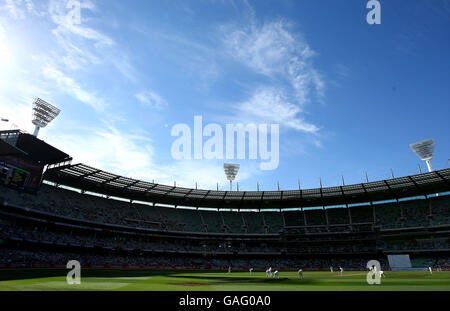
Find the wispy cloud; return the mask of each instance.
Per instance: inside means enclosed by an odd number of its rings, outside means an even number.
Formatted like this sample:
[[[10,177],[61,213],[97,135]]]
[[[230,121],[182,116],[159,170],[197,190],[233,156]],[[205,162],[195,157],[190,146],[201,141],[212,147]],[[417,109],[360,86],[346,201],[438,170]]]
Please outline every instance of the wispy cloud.
[[[52,51],[37,52],[30,75],[23,74],[23,87],[28,89],[26,98],[15,101],[10,92],[0,98],[0,112],[7,117],[21,115],[23,126],[29,126],[31,115],[31,103],[34,97],[41,97],[52,102],[52,97],[68,101],[67,105],[81,102],[106,116],[109,122],[100,122],[99,113],[88,120],[77,120],[76,131],[68,125],[60,126],[57,121],[41,133],[49,142],[74,156],[76,162],[82,162],[126,176],[170,184],[176,179],[177,185],[193,187],[196,180],[202,188],[214,189],[217,181],[223,179],[222,163],[215,161],[176,161],[160,157],[160,153],[156,153],[158,141],[151,140],[146,132],[136,135],[134,129],[127,129],[129,122],[116,122],[118,113],[114,104],[107,105],[105,99],[110,98],[100,88],[112,82],[116,86],[123,82],[116,79],[124,77],[133,83],[131,87],[116,93],[124,98],[135,97],[134,110],[141,114],[147,108],[161,111],[169,106],[163,92],[140,85],[138,75],[151,79],[151,70],[142,73],[131,64],[141,56],[137,54],[128,54],[122,47],[120,39],[129,33],[113,34],[108,32],[108,25],[94,26],[93,20],[100,11],[92,1],[82,1],[81,25],[73,24],[67,18],[66,1],[49,0],[46,24],[47,30],[46,45],[52,45]],[[161,47],[169,60],[183,65],[183,74],[194,77],[196,81],[218,81],[227,70],[226,65],[234,61],[240,66],[238,73],[249,70],[261,76],[257,83],[247,80],[239,81],[248,86],[233,106],[235,115],[250,120],[279,123],[291,130],[317,134],[319,127],[305,120],[304,105],[312,101],[315,95],[322,97],[325,84],[317,69],[313,66],[312,61],[317,55],[289,23],[279,21],[258,25],[253,11],[251,22],[245,26],[226,26],[220,29],[219,37],[213,29],[204,37],[194,39],[184,32],[164,34],[164,30],[144,30],[150,44]],[[246,163],[238,177],[242,182],[259,174],[258,163]],[[18,18],[23,14],[31,14],[32,9],[26,6],[29,0],[21,0],[22,6],[11,6],[8,10],[13,10]],[[21,103],[13,108],[5,109],[1,102],[8,96],[4,103]],[[19,87],[9,83],[17,94],[24,94]],[[18,72],[15,81],[22,81]],[[94,82],[96,78],[105,79],[98,83]],[[111,69],[118,73],[112,78]],[[35,89],[28,88],[35,81]],[[141,49],[149,48],[142,42]],[[125,112],[126,118],[132,113]],[[84,127],[86,131],[79,131]]]
[[[62,72],[55,68],[50,66],[44,67],[42,72],[44,77],[54,81],[58,87],[60,91],[72,96],[95,109],[95,110],[100,111],[104,110],[106,106],[105,102],[94,93],[88,91],[83,88],[73,79],[66,75]]]
[[[251,18],[249,23],[243,26],[229,25],[221,27],[224,34],[223,42],[228,55],[244,66],[269,80],[263,80],[256,86],[252,86],[248,93],[248,97],[236,104],[239,118],[252,119],[258,119],[265,122],[279,123],[286,128],[309,133],[316,133],[320,130],[318,126],[306,121],[303,116],[303,107],[314,99],[321,102],[324,97],[325,83],[318,71],[313,65],[312,59],[317,55],[299,33],[294,31],[292,25],[284,21],[275,21],[258,25],[254,12],[249,8]]]
[[[213,46],[207,43],[192,39],[179,33],[176,33],[172,31],[167,32],[159,29],[150,28],[142,24],[138,23],[133,25],[133,29],[144,36],[150,42],[161,41],[166,47],[166,56],[168,55],[174,62],[187,69],[188,73],[197,76],[201,87],[206,87],[210,82],[218,77],[219,73],[219,65],[216,58],[218,53],[222,49],[217,49],[217,46]]]
[[[103,60],[91,47],[98,48],[106,47],[114,45],[114,41],[109,37],[92,28],[88,27],[83,17],[84,14],[81,14],[81,24],[74,24],[68,17],[68,10],[65,2],[59,1],[51,0],[49,4],[49,12],[51,20],[56,24],[56,28],[52,32],[60,46],[62,47],[66,54],[62,59],[65,64],[71,69],[78,69],[89,63],[98,64]],[[95,5],[89,1],[81,2],[81,13],[95,9]]]
[[[282,21],[276,21],[258,26],[255,21],[251,21],[249,26],[241,28],[234,26],[228,26],[223,29],[226,34],[224,40],[225,46],[231,56],[255,71],[270,78],[287,82],[293,90],[298,104],[304,104],[310,100],[310,95],[312,90],[316,91],[320,98],[323,95],[325,84],[319,73],[312,64],[311,60],[316,54],[302,37],[291,30],[290,24]]]
[[[23,9],[23,1],[21,0],[6,0],[4,6],[9,12],[14,19],[24,19],[25,17],[25,13]]]
[[[5,2],[3,6],[9,13],[14,19],[25,19],[28,13],[29,14],[35,15],[37,16],[41,16],[45,15],[45,13],[37,10],[33,1],[34,0],[4,0],[4,3]]]
[[[238,105],[239,113],[240,116],[245,116],[248,118],[257,117],[260,121],[263,120],[266,122],[278,123],[298,131],[313,133],[317,132],[319,129],[318,127],[305,121],[299,116],[302,111],[300,107],[288,101],[283,92],[275,88],[269,87],[256,90],[249,100],[243,102]]]
[[[176,180],[177,186],[194,187],[196,181],[201,189],[215,189],[217,181],[221,180],[220,188],[226,188],[228,184],[223,182],[223,170],[220,163],[213,161],[183,161],[171,163],[161,163],[156,160],[155,148],[149,134],[141,133],[141,135],[136,135],[129,131],[117,128],[114,124],[105,121],[94,128],[90,128],[81,133],[62,133],[53,129],[47,140],[66,152],[74,156],[74,163],[83,163],[129,177],[166,184],[172,184]],[[251,167],[247,167],[239,173],[239,180],[244,180],[254,174]],[[84,148],[79,148],[80,144]]]
[[[52,32],[58,43],[64,51],[65,55],[58,55],[64,65],[71,70],[79,70],[85,68],[89,68],[89,65],[96,65],[108,63],[115,67],[124,77],[134,82],[136,81],[136,71],[129,61],[127,56],[122,50],[118,49],[117,45],[114,39],[100,31],[89,26],[88,19],[84,17],[87,12],[96,12],[97,8],[92,1],[81,1],[81,24],[75,24],[67,17],[69,12],[65,5],[65,2],[51,0],[49,6],[49,12],[51,19],[56,26]]]
[[[139,93],[134,96],[143,104],[148,107],[153,108],[151,109],[161,110],[165,109],[168,105],[168,103],[160,96],[156,93],[152,91],[143,91]]]
[[[336,64],[334,70],[335,68],[335,73],[339,76],[343,78],[346,78],[350,76],[350,72],[351,72],[349,67],[343,64]]]

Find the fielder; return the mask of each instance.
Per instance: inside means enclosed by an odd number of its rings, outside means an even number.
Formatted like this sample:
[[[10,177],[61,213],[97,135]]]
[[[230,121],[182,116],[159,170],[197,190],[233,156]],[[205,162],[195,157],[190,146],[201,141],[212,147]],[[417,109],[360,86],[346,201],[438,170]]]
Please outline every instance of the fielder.
[[[249,270],[250,274],[251,276],[253,272],[253,268],[250,268]]]
[[[278,280],[279,279],[279,275],[277,270],[275,270],[274,274],[274,278],[275,276]]]
[[[339,267],[340,271],[340,275],[342,276],[344,272],[344,269],[341,267]]]
[[[272,277],[272,269],[270,266],[266,271],[266,276],[268,277]]]
[[[298,270],[299,278],[302,279],[303,279],[303,270],[301,269]]]

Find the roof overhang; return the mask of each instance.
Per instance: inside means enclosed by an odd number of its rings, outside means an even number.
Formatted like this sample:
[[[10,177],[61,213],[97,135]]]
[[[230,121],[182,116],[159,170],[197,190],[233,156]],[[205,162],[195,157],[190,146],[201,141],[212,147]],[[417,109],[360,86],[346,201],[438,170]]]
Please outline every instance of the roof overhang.
[[[79,189],[112,196],[147,202],[186,206],[243,209],[275,209],[342,205],[395,199],[450,191],[450,169],[441,170],[415,175],[391,179],[352,185],[300,190],[266,191],[223,191],[201,190],[157,184],[125,177],[94,168],[83,164],[64,166],[47,170],[44,176],[44,180]]]

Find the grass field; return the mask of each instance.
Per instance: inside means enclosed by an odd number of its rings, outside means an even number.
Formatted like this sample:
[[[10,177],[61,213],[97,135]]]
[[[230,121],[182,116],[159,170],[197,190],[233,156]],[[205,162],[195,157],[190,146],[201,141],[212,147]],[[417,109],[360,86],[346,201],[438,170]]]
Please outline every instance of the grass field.
[[[324,272],[304,272],[304,279],[300,280],[296,272],[280,272],[280,279],[267,278],[264,272],[254,272],[252,276],[247,272],[233,272],[229,274],[225,272],[211,271],[172,271],[83,269],[81,273],[81,285],[67,285],[66,280],[67,270],[45,269],[20,269],[16,270],[0,270],[0,291],[70,291],[74,290],[89,291],[230,291],[370,291],[374,290],[389,291],[450,291],[450,271],[435,272],[431,275],[425,271],[394,272],[388,271],[379,286],[366,284],[366,271],[346,271],[342,277],[338,273]]]

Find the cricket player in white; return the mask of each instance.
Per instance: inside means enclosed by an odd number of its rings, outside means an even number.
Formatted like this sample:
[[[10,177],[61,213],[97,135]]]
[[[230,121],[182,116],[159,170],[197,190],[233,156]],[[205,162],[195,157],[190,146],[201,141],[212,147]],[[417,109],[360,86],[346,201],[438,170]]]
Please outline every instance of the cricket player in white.
[[[230,265],[228,268],[228,273],[231,273],[231,269],[232,270]]]
[[[342,276],[344,271],[345,270],[341,267],[339,267],[340,271],[340,275]]]
[[[302,279],[303,279],[303,270],[301,269],[298,270],[299,278]]]
[[[330,270],[333,274],[333,268],[334,267],[330,266]]]
[[[431,275],[432,273],[432,268],[430,266],[428,269],[430,273]]]
[[[266,270],[266,276],[268,277],[272,277],[272,269],[270,266],[269,269]]]
[[[253,272],[253,268],[250,268],[249,270],[250,274],[251,276]]]
[[[274,278],[275,276],[278,280],[279,279],[279,275],[277,270],[275,270],[274,274]]]

